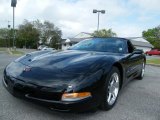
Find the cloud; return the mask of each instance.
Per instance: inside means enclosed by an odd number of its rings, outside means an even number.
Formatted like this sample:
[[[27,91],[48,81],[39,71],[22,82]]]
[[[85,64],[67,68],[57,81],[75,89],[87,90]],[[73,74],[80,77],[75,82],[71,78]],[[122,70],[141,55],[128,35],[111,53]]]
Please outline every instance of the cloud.
[[[100,29],[104,28],[108,29],[111,28],[120,36],[140,36],[142,31],[148,27],[153,27],[160,21],[156,20],[159,15],[160,10],[158,5],[160,4],[159,0],[152,0],[152,4],[148,0],[96,0],[18,0],[17,3],[16,12],[15,17],[16,15],[16,26],[22,23],[25,18],[31,21],[38,19],[43,21],[48,20],[52,22],[61,29],[63,33],[63,37],[70,37],[74,36],[80,32],[93,32],[97,27],[97,14],[92,13],[93,9],[102,9],[106,10],[106,14],[100,14]],[[10,6],[10,0],[0,0],[0,16],[3,16],[3,20],[12,20],[12,9]],[[3,22],[0,27],[4,27],[7,26],[7,22]],[[154,15],[149,13],[154,13]],[[154,25],[152,21],[153,21],[154,19]]]
[[[118,32],[118,36],[121,37],[137,37],[142,36],[143,27],[142,29],[140,26],[130,24],[128,25],[121,25],[117,28],[116,26],[115,29],[114,28],[112,29],[116,31],[117,34]]]
[[[159,11],[160,13],[160,7],[159,9],[160,1],[160,0],[131,0],[131,3],[134,4],[140,8],[144,11],[158,12]]]

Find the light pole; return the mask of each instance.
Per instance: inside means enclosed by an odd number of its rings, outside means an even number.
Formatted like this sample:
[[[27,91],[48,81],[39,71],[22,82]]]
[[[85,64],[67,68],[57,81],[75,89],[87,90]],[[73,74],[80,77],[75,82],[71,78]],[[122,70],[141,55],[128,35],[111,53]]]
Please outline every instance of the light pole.
[[[8,41],[9,41],[8,46],[10,49],[10,27],[11,27],[9,23],[11,21],[8,21]]]
[[[15,9],[17,2],[17,0],[11,0],[11,7],[13,7],[13,49],[14,47],[16,42],[15,41]]]
[[[99,19],[100,13],[105,14],[105,10],[98,10],[94,9],[93,12],[94,13],[98,13],[98,20],[97,31],[99,30]]]

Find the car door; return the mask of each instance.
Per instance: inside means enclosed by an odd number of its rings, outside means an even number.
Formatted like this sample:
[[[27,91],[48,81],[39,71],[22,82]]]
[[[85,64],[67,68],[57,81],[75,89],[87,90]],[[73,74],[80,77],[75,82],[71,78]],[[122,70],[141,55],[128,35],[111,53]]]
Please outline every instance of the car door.
[[[127,44],[128,50],[125,56],[126,56],[124,63],[125,67],[125,73],[126,81],[128,81],[136,77],[140,72],[142,61],[142,55],[140,54],[135,54],[133,53],[135,49],[131,42],[129,41],[127,41]]]

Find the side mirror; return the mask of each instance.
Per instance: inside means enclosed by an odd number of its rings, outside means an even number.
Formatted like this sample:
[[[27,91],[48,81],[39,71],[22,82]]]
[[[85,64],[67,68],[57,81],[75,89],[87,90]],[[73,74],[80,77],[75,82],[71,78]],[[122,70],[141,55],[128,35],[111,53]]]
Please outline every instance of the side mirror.
[[[131,54],[127,56],[127,59],[134,55],[135,54],[143,54],[143,50],[139,49],[135,49]]]
[[[133,54],[143,54],[143,50],[139,49],[135,49],[132,53]]]

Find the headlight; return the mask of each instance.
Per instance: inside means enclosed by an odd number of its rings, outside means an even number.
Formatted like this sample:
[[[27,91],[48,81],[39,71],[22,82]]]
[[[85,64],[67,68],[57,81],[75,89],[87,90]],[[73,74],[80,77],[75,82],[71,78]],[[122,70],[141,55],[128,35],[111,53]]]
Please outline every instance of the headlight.
[[[75,101],[83,99],[90,97],[91,97],[91,93],[89,92],[83,92],[79,93],[65,93],[62,95],[62,99],[60,100],[65,101]]]

